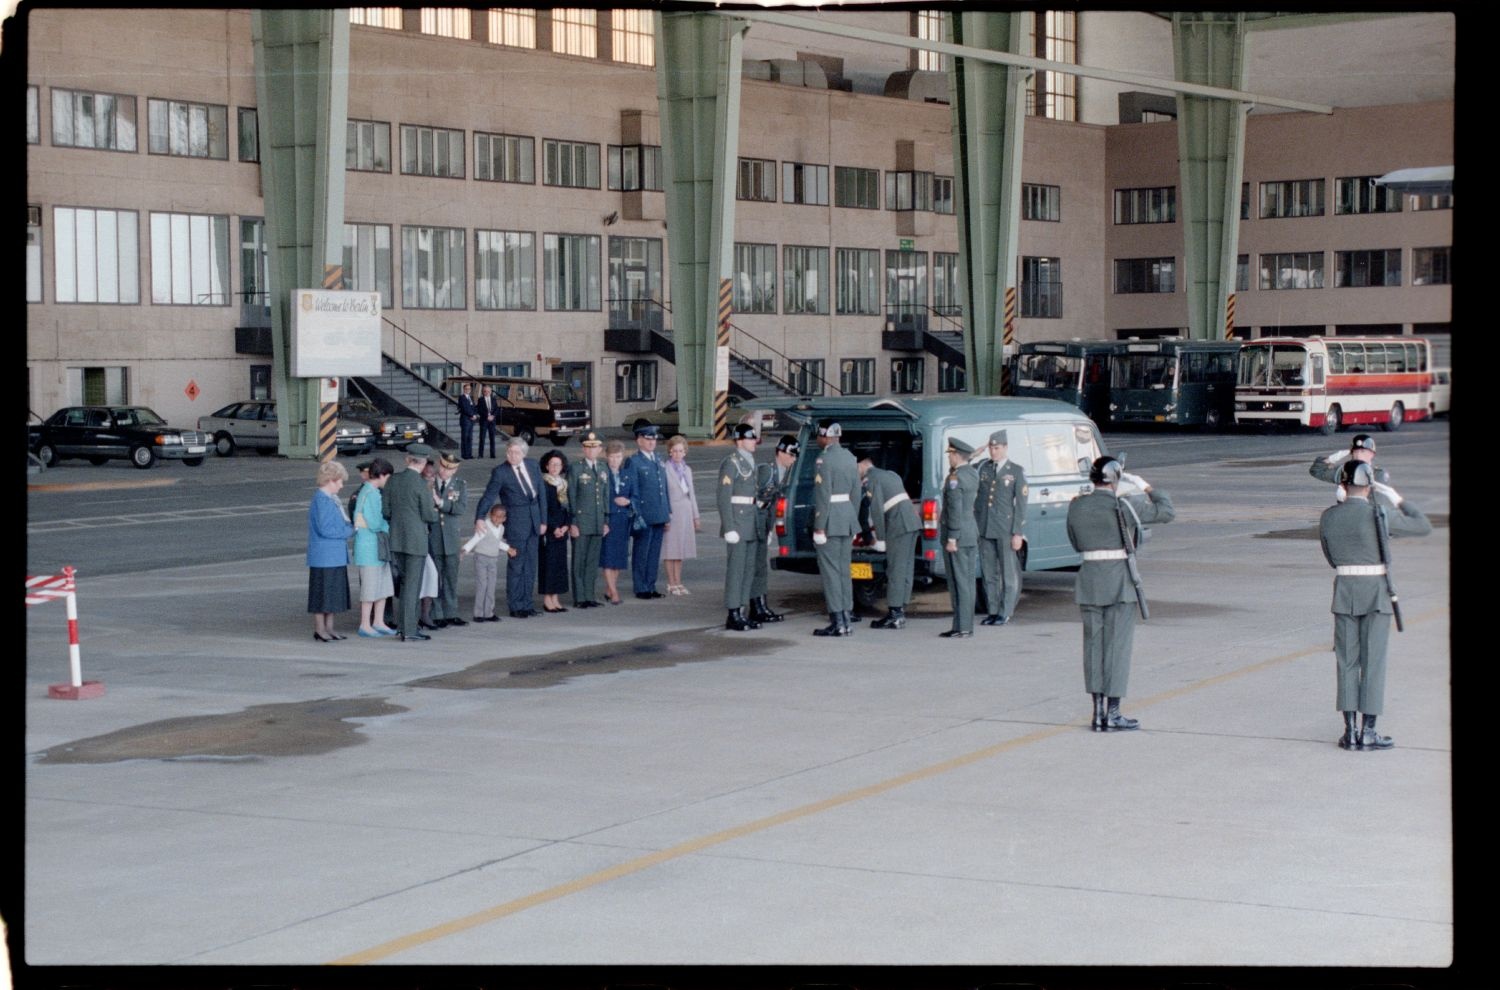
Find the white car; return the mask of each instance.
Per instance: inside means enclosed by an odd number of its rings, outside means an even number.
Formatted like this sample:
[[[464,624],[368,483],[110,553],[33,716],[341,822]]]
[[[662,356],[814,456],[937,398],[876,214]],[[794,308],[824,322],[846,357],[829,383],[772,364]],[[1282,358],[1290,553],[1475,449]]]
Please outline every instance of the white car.
[[[730,396],[728,404],[728,419],[730,423],[752,422],[763,441],[777,427],[778,417],[774,411],[754,408],[755,399],[743,399],[737,396]],[[657,426],[664,436],[669,436],[679,431],[680,416],[678,400],[674,400],[666,405],[654,410],[627,415],[622,424],[623,429],[631,431],[640,426],[649,424]]]

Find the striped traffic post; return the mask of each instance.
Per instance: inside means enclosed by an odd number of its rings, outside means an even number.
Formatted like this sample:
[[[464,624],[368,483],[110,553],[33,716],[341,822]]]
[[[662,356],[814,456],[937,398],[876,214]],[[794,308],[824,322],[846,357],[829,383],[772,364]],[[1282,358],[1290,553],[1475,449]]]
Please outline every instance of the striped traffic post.
[[[1229,293],[1226,298],[1226,316],[1224,332],[1224,336],[1225,340],[1234,338],[1235,334],[1235,305],[1236,295],[1233,293]]]
[[[719,289],[717,333],[717,347],[724,350],[716,351],[716,369],[718,355],[728,350],[730,338],[730,317],[732,309],[732,284],[730,279],[721,279]],[[721,391],[716,389],[714,395],[714,415],[713,436],[717,438],[727,437],[728,401],[730,396],[727,388]]]
[[[1001,385],[1000,394],[1005,395],[1013,394],[1012,384],[1006,354],[1014,350],[1015,342],[1016,300],[1016,287],[1008,286],[1005,291],[1004,321],[1003,330],[1003,348],[1000,356],[1001,368]]]
[[[332,401],[320,402],[317,435],[317,456],[320,461],[325,462],[332,461],[336,457],[337,403],[336,394]],[[322,286],[324,290],[344,290],[344,270],[342,264],[326,264],[324,268]]]
[[[49,685],[48,696],[55,699],[76,700],[97,697],[104,693],[103,683],[96,681],[86,681],[82,679],[77,617],[75,570],[72,566],[65,566],[61,575],[26,576],[26,603],[27,607],[63,598],[65,602],[69,641],[70,679],[69,683]]]

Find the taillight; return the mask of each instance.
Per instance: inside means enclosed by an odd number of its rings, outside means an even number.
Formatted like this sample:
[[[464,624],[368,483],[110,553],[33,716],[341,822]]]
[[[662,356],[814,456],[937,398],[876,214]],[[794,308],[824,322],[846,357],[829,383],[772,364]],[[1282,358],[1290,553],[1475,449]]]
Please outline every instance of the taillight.
[[[924,539],[938,539],[938,504],[936,499],[923,499],[922,506],[923,535]]]
[[[779,540],[786,535],[786,498],[783,496],[777,499],[775,507],[775,533]]]

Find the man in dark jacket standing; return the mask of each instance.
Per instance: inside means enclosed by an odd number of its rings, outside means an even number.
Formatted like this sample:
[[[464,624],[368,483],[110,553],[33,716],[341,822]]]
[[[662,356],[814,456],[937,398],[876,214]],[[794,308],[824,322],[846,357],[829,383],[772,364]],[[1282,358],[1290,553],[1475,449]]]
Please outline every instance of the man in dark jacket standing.
[[[946,574],[953,614],[952,628],[938,635],[944,638],[971,638],[975,604],[976,561],[978,548],[978,529],[974,511],[974,504],[978,490],[978,474],[967,461],[974,448],[958,438],[949,438],[947,449],[950,471],[944,481],[940,519],[940,533],[944,547]]]
[[[665,467],[655,452],[660,435],[656,426],[648,424],[636,428],[635,433],[638,451],[624,461],[621,473],[632,487],[633,524],[631,558],[632,581],[635,597],[642,599],[654,599],[664,597],[656,588],[664,534],[671,514]]]
[[[426,444],[413,443],[405,451],[405,470],[394,472],[383,491],[382,514],[390,523],[390,545],[393,558],[403,576],[398,596],[400,637],[402,641],[429,640],[429,636],[418,629],[418,610],[424,563],[429,550],[429,524],[436,522],[438,515],[431,491],[422,475],[428,461],[434,453]]]
[[[988,444],[989,458],[978,469],[979,486],[975,506],[979,537],[979,556],[988,614],[980,625],[1003,625],[1013,617],[1021,586],[1020,550],[1022,546],[1028,491],[1025,473],[1020,465],[1008,460],[1008,431],[1001,429],[991,434]]]
[[[540,536],[545,529],[542,480],[538,464],[526,457],[528,446],[521,438],[512,438],[507,446],[506,461],[493,469],[489,481],[476,509],[474,531],[481,531],[480,522],[497,500],[506,505],[505,541],[518,552],[507,560],[506,581],[507,604],[512,617],[528,618],[536,615],[534,597],[537,580]]]
[[[479,429],[478,456],[484,458],[486,439],[489,446],[489,456],[494,457],[497,453],[496,443],[498,426],[500,419],[500,411],[498,402],[490,385],[484,385],[481,389],[481,394],[476,403],[477,423]]]
[[[472,395],[472,383],[464,382],[459,400],[459,410],[461,434],[461,457],[465,460],[471,459],[473,447],[472,441],[475,430],[479,422],[478,410]]]

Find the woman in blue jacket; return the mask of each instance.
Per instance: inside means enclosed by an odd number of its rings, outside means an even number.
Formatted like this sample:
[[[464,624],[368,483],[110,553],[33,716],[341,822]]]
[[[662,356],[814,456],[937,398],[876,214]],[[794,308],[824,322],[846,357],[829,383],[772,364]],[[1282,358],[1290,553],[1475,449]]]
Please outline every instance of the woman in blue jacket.
[[[629,476],[623,473],[624,445],[618,440],[610,440],[606,446],[606,458],[610,488],[608,528],[602,540],[600,565],[605,581],[608,602],[613,605],[623,604],[617,586],[618,574],[628,566],[629,542],[631,526],[631,502],[634,492]]]
[[[308,611],[313,614],[315,627],[314,638],[320,642],[330,642],[348,638],[333,632],[333,615],[350,609],[348,574],[348,540],[356,532],[337,496],[347,479],[347,470],[335,460],[320,464],[316,478],[317,488],[309,508],[307,564],[310,570],[308,601]]]
[[[389,532],[389,523],[382,514],[382,489],[393,473],[393,466],[384,458],[376,458],[367,465],[368,479],[358,493],[355,503],[355,531],[353,561],[358,571],[360,590],[360,626],[358,632],[361,637],[395,636],[397,631],[385,625],[385,602],[393,593],[393,581],[388,557],[380,554],[380,534]]]

